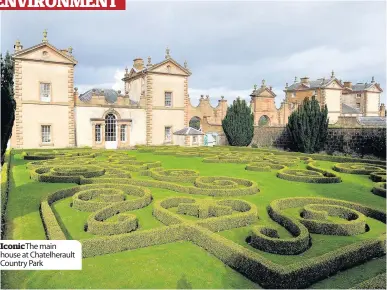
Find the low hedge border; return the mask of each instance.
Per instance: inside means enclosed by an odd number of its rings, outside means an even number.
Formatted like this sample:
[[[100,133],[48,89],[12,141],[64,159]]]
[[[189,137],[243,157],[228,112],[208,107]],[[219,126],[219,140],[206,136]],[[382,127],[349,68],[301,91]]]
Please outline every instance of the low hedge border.
[[[1,239],[4,239],[5,232],[6,218],[6,209],[8,201],[9,192],[10,186],[10,178],[12,162],[13,154],[12,155],[12,150],[9,150],[5,152],[3,167],[2,165],[1,170]]]
[[[274,170],[274,169],[277,170],[283,169],[287,166],[280,164],[275,164],[265,161],[261,161],[263,162],[255,162],[247,164],[247,165],[245,168],[245,170],[262,172]]]

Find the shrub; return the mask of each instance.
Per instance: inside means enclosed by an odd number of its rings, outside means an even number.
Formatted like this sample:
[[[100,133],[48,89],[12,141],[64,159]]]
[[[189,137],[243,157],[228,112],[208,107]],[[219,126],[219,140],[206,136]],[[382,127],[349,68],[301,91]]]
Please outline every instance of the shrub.
[[[372,192],[376,195],[386,198],[386,182],[379,182],[377,183],[376,183],[372,190]]]
[[[314,95],[311,100],[305,98],[301,106],[289,116],[288,123],[286,127],[293,145],[293,149],[301,152],[310,153],[318,152],[322,150],[327,137],[328,123],[329,123],[327,106],[320,108],[319,102],[316,99]]]
[[[333,170],[344,173],[355,174],[366,174],[366,175],[379,171],[384,171],[386,170],[380,166],[382,165],[377,166],[369,164],[363,163],[339,163],[334,165]]]
[[[240,100],[242,99],[238,98],[234,100],[232,105],[227,108],[227,112],[225,117],[222,121],[222,127],[225,134],[227,138],[228,142],[231,146],[248,146],[251,142],[253,137],[254,127],[253,128],[254,121],[254,117],[251,111],[251,108],[247,105],[245,100]]]

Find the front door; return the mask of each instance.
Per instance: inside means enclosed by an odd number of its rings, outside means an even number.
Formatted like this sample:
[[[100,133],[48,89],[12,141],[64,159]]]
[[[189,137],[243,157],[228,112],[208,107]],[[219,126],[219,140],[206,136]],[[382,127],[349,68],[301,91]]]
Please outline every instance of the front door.
[[[114,114],[107,114],[105,118],[105,148],[108,149],[117,149],[117,122],[116,118]]]

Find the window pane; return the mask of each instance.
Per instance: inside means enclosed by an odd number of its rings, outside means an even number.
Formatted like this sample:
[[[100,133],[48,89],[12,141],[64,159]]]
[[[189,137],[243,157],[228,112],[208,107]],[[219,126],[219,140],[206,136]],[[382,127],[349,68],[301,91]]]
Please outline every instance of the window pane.
[[[105,141],[116,141],[117,137],[116,136],[116,117],[112,114],[108,114],[105,118]]]
[[[165,105],[166,107],[170,107],[171,106],[172,98],[172,93],[170,92],[165,92]]]
[[[98,124],[96,125],[95,126],[95,141],[97,142],[101,142],[101,126],[102,125]]]
[[[41,83],[40,86],[40,100],[43,101],[48,102],[50,101],[51,93],[51,85],[48,83]]]
[[[126,134],[127,128],[126,130],[127,126],[125,125],[121,125],[121,135],[120,133],[121,137],[121,141],[124,142],[126,142]]]
[[[42,125],[41,128],[42,143],[50,143],[51,141],[51,126],[49,125]]]
[[[171,141],[172,136],[171,135],[171,127],[165,127],[165,141]]]

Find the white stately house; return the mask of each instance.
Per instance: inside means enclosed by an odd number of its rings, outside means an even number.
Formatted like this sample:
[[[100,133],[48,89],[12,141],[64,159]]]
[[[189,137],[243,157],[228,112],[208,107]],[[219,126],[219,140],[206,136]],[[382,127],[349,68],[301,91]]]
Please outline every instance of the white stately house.
[[[14,46],[15,50],[13,57],[15,61],[15,99],[17,104],[15,124],[11,140],[11,148],[60,148],[89,146],[95,148],[126,148],[139,144],[155,145],[168,144],[188,145],[189,138],[180,138],[172,133],[188,126],[188,105],[189,101],[188,90],[188,78],[191,74],[186,63],[182,66],[170,56],[168,48],[166,52],[165,59],[153,64],[149,56],[146,66],[141,58],[136,58],[131,69],[127,69],[123,79],[125,86],[125,92],[115,91],[111,89],[93,89],[80,94],[74,86],[74,69],[77,63],[72,53],[72,48],[64,49],[58,49],[47,41],[47,32],[44,32],[42,42],[34,46],[24,49],[18,40]]]

